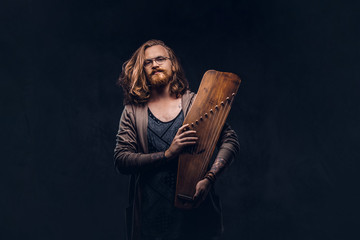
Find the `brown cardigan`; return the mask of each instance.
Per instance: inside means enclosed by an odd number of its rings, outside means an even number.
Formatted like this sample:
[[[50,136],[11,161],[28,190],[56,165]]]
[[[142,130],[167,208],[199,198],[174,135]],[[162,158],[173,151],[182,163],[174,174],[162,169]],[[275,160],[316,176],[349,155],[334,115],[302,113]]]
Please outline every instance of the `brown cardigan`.
[[[126,210],[127,234],[128,240],[140,240],[140,206],[141,192],[139,182],[142,172],[150,168],[154,168],[166,163],[164,152],[148,154],[147,128],[148,122],[148,109],[147,105],[142,106],[134,105],[126,105],[121,116],[118,132],[116,136],[116,146],[114,152],[114,161],[116,169],[121,173],[126,174],[131,174],[129,193],[129,206]],[[217,157],[232,161],[239,150],[239,146],[236,134],[229,125],[225,124],[218,143],[219,149]],[[192,92],[188,91],[182,97],[182,108],[185,117],[186,116],[196,95]]]

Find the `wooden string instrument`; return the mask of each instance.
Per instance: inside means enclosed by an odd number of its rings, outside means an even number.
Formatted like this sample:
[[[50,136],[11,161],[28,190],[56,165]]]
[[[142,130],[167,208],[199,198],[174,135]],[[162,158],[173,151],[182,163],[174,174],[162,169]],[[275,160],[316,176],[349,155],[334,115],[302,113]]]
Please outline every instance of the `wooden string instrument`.
[[[187,148],[179,156],[175,202],[175,207],[186,209],[193,209],[193,197],[195,193],[195,188],[198,181],[202,179],[206,173],[207,169],[226,119],[230,111],[232,102],[238,90],[241,81],[239,77],[233,73],[221,72],[213,70],[209,70],[204,74],[195,99],[185,119],[183,124],[190,124],[188,129],[196,130],[198,139],[197,144]]]

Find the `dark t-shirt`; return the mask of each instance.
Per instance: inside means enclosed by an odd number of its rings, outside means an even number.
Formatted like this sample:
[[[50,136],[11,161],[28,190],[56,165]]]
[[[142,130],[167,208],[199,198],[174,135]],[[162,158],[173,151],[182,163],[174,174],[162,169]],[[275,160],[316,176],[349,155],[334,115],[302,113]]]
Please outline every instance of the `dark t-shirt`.
[[[150,170],[143,174],[141,184],[142,184],[141,209],[141,233],[142,239],[208,239],[221,233],[221,222],[220,209],[216,209],[212,203],[216,197],[213,192],[209,194],[206,200],[201,204],[199,208],[191,210],[183,210],[174,207],[174,200],[176,187],[177,169],[177,160],[172,162],[160,168]],[[147,131],[148,141],[149,153],[164,151],[169,148],[176,133],[181,126],[184,120],[184,115],[182,111],[172,120],[168,122],[163,122],[158,119],[148,109],[148,127]]]
[[[176,184],[177,166],[177,161],[173,161],[172,163],[166,165],[160,169],[151,170],[144,174],[142,178],[143,187],[142,196],[142,208],[141,226],[143,236],[162,237],[168,239],[175,238],[179,236],[181,232],[183,215],[181,210],[174,207],[174,200]],[[148,116],[148,141],[149,153],[158,152],[162,152],[169,148],[176,133],[183,123],[184,117],[182,110],[173,120],[167,122],[163,122],[156,118],[149,109]]]

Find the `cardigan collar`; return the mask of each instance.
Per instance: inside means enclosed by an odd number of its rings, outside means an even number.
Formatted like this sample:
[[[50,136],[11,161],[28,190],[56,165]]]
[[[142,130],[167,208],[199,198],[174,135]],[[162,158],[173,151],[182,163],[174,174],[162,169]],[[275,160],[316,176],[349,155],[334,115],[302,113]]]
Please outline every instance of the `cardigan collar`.
[[[135,122],[139,144],[140,151],[144,153],[148,153],[147,129],[148,121],[148,107],[146,103],[145,105],[141,106],[133,106],[134,113],[135,117]],[[186,116],[190,108],[192,102],[195,95],[194,93],[188,90],[187,90],[181,98],[182,98],[182,109],[184,114],[184,118]]]

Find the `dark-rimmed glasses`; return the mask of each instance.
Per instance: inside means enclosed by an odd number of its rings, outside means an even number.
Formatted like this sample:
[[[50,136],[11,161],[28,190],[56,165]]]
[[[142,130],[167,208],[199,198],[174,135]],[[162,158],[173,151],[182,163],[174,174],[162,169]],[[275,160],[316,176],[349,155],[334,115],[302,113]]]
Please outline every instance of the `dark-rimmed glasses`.
[[[147,68],[152,67],[153,63],[154,60],[158,65],[162,65],[167,59],[171,59],[169,57],[159,56],[158,57],[149,59],[146,59],[144,62],[144,67]]]

